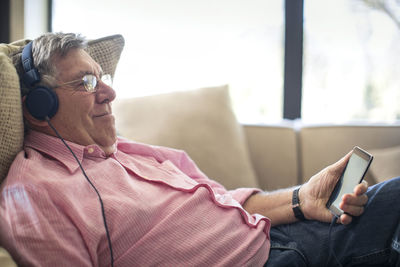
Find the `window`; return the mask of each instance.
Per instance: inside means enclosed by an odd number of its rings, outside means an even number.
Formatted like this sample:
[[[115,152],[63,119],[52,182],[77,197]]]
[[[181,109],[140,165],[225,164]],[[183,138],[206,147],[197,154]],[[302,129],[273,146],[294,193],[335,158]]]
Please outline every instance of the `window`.
[[[114,84],[118,97],[130,97],[162,93],[172,91],[193,89],[209,86],[229,84],[234,108],[240,121],[250,123],[278,121],[282,120],[283,57],[284,1],[242,0],[120,0],[108,1],[104,0],[70,1],[53,0],[52,31],[79,32],[89,38],[102,37],[106,35],[120,33],[125,37],[126,45],[116,75]]]
[[[400,23],[391,17],[378,6],[381,4],[387,4],[390,12],[394,12],[395,17],[400,18],[400,7],[393,1],[377,0],[372,1],[364,0],[339,0],[333,1],[307,0],[304,7],[304,58],[303,81],[302,120],[308,122],[335,122],[339,123],[350,121],[391,122],[400,119]]]

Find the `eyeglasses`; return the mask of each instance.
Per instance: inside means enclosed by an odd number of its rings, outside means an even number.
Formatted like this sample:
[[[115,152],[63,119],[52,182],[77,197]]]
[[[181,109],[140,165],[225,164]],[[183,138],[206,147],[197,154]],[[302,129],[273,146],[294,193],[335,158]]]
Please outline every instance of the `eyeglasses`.
[[[80,79],[75,80],[58,85],[52,88],[55,88],[75,83],[80,82],[79,86],[83,85],[83,86],[87,92],[93,93],[97,91],[98,80],[97,76],[96,76],[92,74],[86,74]],[[100,77],[100,80],[108,86],[112,86],[112,78],[110,74],[105,74]]]

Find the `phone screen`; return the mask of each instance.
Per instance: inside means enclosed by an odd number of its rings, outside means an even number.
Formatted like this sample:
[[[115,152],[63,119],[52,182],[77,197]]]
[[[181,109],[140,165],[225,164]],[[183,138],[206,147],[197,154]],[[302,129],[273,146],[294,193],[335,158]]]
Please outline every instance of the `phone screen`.
[[[340,216],[343,212],[339,207],[339,205],[342,200],[343,195],[353,192],[354,188],[357,184],[361,182],[372,160],[372,156],[363,150],[357,147],[355,147],[340,180],[338,182],[337,189],[336,187],[331,197],[334,197],[335,194],[337,198],[329,200],[332,205],[328,208],[336,215]]]

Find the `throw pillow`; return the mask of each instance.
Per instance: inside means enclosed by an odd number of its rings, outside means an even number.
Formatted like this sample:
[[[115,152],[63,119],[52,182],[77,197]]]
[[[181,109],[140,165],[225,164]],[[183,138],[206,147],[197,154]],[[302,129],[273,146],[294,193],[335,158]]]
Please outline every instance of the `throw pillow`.
[[[109,74],[113,77],[115,73],[117,65],[119,61],[124,45],[125,44],[123,36],[118,34],[118,35],[107,36],[107,37],[91,40],[88,43],[87,51],[91,56],[94,60],[100,64],[102,68],[104,73]]]
[[[135,141],[185,150],[203,172],[211,178],[219,182],[229,189],[241,187],[259,187],[250,161],[242,128],[237,121],[231,107],[228,86],[208,88],[150,96],[118,100],[113,104],[117,130],[120,135]]]
[[[21,99],[19,87],[19,79],[16,70],[9,57],[9,53],[18,48],[13,46],[7,46],[0,43],[0,182],[4,179],[8,172],[9,167],[15,156],[22,148],[24,128],[22,117]]]

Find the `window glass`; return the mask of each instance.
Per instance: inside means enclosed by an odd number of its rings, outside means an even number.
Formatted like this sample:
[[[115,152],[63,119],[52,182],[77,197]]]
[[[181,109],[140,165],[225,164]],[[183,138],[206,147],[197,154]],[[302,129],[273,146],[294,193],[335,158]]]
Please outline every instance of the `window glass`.
[[[400,119],[400,41],[399,4],[391,5],[395,1],[375,0],[337,0],[333,1],[325,0],[306,0],[305,4],[304,37],[304,57],[302,115],[303,121],[310,122],[335,122],[339,123],[353,121],[390,122]],[[388,8],[385,12],[384,7]]]
[[[106,35],[119,33],[124,36],[126,43],[114,82],[118,97],[132,97],[205,87],[229,84],[235,111],[240,121],[249,123],[278,121],[282,118],[283,58],[283,1],[243,0],[118,0],[111,1],[101,0],[71,0],[67,1],[53,0],[53,31],[78,32],[89,38],[102,37]]]

